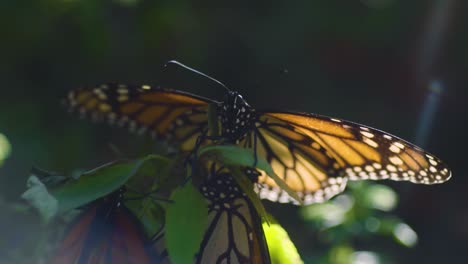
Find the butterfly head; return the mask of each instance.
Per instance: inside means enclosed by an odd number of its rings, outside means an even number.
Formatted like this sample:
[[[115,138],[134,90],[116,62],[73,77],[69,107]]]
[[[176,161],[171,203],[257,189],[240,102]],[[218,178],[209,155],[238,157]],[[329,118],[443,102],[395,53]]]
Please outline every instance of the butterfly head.
[[[227,137],[230,140],[235,142],[236,141],[242,139],[245,135],[252,127],[254,123],[254,110],[237,91],[229,91],[223,103],[219,112],[219,116],[222,124],[223,136]]]

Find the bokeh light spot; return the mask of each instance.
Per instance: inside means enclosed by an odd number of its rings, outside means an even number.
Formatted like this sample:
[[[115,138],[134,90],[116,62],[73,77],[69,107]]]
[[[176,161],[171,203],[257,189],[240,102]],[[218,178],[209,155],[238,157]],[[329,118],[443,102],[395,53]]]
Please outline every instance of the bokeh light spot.
[[[10,155],[11,151],[11,145],[5,135],[0,133],[0,164]]]
[[[416,233],[411,227],[404,223],[398,223],[400,224],[396,225],[393,231],[395,238],[404,245],[408,247],[412,247],[413,246],[417,243],[418,237]]]
[[[353,252],[351,263],[356,264],[377,264],[381,263],[379,259],[379,257],[376,253],[368,251],[358,251],[354,253]]]
[[[397,204],[398,199],[396,193],[390,188],[386,186],[382,185],[374,185],[369,187],[367,200],[370,206],[376,209],[384,211],[390,211],[394,209]]]

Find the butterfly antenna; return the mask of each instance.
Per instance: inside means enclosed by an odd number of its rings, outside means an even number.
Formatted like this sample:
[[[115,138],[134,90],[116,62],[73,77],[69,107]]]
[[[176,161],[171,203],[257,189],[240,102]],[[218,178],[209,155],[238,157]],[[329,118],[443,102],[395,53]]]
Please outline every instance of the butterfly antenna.
[[[165,66],[166,68],[169,64],[173,64],[183,68],[197,74],[209,79],[220,85],[226,89],[228,91],[230,91],[230,89],[225,85],[223,83],[208,75],[192,68],[179,62],[175,60],[171,60],[166,63]]]

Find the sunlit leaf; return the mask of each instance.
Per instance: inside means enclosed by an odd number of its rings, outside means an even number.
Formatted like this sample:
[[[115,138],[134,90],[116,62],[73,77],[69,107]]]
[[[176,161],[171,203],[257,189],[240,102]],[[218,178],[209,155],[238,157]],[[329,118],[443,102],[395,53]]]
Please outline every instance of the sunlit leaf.
[[[11,145],[10,143],[4,134],[0,133],[0,165],[2,164],[3,160],[4,160],[10,155],[11,151]]]
[[[343,245],[337,245],[331,248],[328,253],[329,256],[328,263],[341,264],[352,264],[351,259],[352,261],[352,254],[354,253],[354,249],[351,247],[347,245],[341,244]]]
[[[286,231],[277,222],[272,222],[268,224],[264,222],[263,227],[269,250],[271,260],[273,264],[298,264],[303,262],[294,244],[290,239]]]

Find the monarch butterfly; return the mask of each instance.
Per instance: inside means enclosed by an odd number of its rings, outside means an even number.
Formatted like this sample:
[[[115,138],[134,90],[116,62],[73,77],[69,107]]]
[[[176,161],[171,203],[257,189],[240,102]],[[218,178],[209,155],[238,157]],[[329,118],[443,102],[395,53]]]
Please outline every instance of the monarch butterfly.
[[[124,189],[120,189],[112,194],[95,202],[72,224],[64,239],[61,243],[51,263],[61,264],[66,263],[152,263],[159,261],[154,251],[147,247],[146,239],[136,217],[123,205],[123,199]]]
[[[244,147],[254,149],[255,153],[267,159],[275,172],[286,183],[289,188],[296,192],[304,204],[324,201],[343,191],[347,180],[380,179],[402,180],[425,184],[432,184],[445,182],[451,177],[451,173],[445,163],[416,146],[390,134],[356,123],[315,114],[281,111],[257,110],[251,107],[238,92],[228,90],[224,101],[220,102],[184,92],[157,87],[107,84],[97,87],[79,89],[69,93],[67,102],[71,110],[76,109],[84,116],[89,113],[95,120],[107,119],[108,123],[116,123],[138,133],[150,132],[152,136],[170,139],[180,143],[181,150],[188,151],[193,149],[201,135],[209,134],[207,113],[209,105],[215,106],[221,128],[221,134],[227,143],[236,143]],[[279,202],[295,202],[269,176],[262,172],[258,184],[260,197]]]
[[[229,172],[223,167],[217,167],[213,164],[210,168],[207,178],[199,187],[200,191],[207,201],[208,217],[208,224],[198,252],[195,258],[195,263],[199,264],[208,263],[229,263],[233,264],[238,263],[265,264],[271,263],[267,244],[260,217],[254,207],[251,201],[238,185]],[[155,246],[160,255],[166,258],[163,263],[170,263],[164,243],[164,233],[160,233],[155,239]]]

